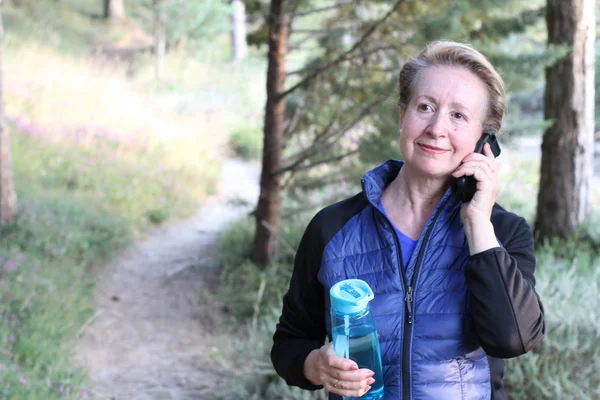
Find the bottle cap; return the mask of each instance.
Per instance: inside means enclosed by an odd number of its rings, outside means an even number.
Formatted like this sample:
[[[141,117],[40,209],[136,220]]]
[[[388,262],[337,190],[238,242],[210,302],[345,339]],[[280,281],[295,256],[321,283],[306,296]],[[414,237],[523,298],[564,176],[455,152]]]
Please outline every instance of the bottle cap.
[[[347,279],[339,282],[333,285],[330,290],[330,295],[331,307],[335,312],[343,314],[357,313],[365,309],[368,304],[368,302],[374,298],[374,293],[365,281],[358,279]]]

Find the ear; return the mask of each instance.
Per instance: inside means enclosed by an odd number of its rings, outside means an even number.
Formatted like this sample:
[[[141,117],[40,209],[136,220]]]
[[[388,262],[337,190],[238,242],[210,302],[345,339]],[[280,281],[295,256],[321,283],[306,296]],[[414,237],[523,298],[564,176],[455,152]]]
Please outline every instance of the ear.
[[[401,107],[399,107],[398,126],[398,132],[401,132],[404,118],[405,113],[405,109]]]

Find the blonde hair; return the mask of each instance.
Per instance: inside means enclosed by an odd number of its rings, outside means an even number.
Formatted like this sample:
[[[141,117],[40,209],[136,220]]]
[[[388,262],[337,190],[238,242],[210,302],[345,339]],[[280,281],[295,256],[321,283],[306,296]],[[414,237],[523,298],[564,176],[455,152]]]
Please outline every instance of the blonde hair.
[[[505,86],[502,78],[489,61],[479,52],[469,45],[450,41],[437,41],[428,44],[420,54],[412,58],[402,67],[399,77],[399,105],[404,111],[408,106],[416,83],[422,71],[431,66],[450,66],[466,68],[482,80],[488,90],[489,102],[487,109],[487,115],[483,124],[484,129],[495,135],[500,130],[505,109]]]

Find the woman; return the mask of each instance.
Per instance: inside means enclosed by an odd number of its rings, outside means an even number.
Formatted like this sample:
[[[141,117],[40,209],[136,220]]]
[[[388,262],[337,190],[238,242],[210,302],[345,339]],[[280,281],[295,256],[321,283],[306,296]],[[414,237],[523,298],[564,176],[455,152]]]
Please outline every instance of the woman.
[[[271,356],[276,370],[289,384],[312,390],[324,387],[333,398],[362,396],[373,385],[372,371],[358,368],[354,361],[336,356],[330,344],[324,345],[325,336],[331,337],[328,290],[338,281],[350,278],[364,279],[376,293],[371,308],[379,335],[384,371],[385,399],[505,399],[502,383],[504,359],[524,354],[541,341],[544,333],[543,309],[535,290],[533,241],[532,232],[524,219],[494,204],[498,191],[498,166],[488,143],[482,154],[472,152],[483,131],[498,133],[506,104],[503,80],[486,58],[469,46],[452,42],[433,42],[401,69],[399,84],[399,138],[403,161],[389,161],[367,173],[362,180],[362,193],[321,210],[308,225],[298,250],[289,289],[284,298],[282,314],[276,329]],[[453,183],[460,176],[473,176],[478,184],[471,202],[461,203]]]

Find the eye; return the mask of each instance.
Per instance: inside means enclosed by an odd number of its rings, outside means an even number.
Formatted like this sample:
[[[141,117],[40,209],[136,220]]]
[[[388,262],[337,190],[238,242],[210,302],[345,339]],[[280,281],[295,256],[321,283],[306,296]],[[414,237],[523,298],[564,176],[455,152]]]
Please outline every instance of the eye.
[[[423,103],[422,103],[418,105],[417,108],[420,111],[431,111],[432,109],[432,108],[429,104]]]
[[[459,112],[453,112],[452,115],[455,118],[460,120],[464,120],[466,119],[465,115]]]

